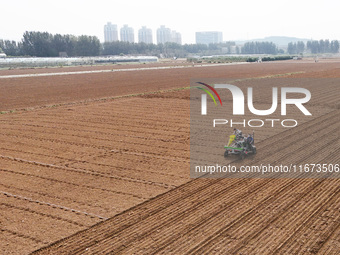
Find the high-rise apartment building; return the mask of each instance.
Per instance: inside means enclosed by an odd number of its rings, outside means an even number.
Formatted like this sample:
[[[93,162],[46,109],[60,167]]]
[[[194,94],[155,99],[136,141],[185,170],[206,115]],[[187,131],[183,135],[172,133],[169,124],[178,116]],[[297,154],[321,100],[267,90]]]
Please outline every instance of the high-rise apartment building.
[[[181,34],[175,31],[173,31],[169,28],[166,28],[163,24],[161,27],[157,29],[157,42],[158,44],[161,43],[163,44],[167,42],[174,42],[180,44],[182,43]]]
[[[113,24],[110,23],[112,22],[108,22],[105,26],[104,24],[104,40],[105,42],[109,42],[118,41],[118,34],[117,25]]]
[[[157,29],[157,44],[163,44],[167,42],[171,42],[171,31],[168,27],[167,29],[163,24],[161,27]]]
[[[128,26],[129,25],[124,25],[120,30],[120,40],[122,41],[131,42],[131,43],[135,42],[134,39],[134,30],[133,28]]]
[[[181,35],[179,32],[173,31],[172,30],[171,36],[172,42],[179,44],[182,44],[182,40]]]
[[[196,44],[207,44],[207,45],[211,43],[213,44],[216,43],[220,43],[223,41],[223,37],[222,32],[212,31],[207,31],[205,32],[196,32]]]
[[[153,43],[153,41],[152,30],[144,26],[140,29],[139,28],[138,35],[138,42],[143,42],[149,44]]]

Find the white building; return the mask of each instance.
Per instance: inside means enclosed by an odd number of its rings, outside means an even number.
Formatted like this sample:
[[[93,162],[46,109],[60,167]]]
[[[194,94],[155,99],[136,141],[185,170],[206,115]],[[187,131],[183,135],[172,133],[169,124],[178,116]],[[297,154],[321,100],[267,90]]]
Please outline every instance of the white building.
[[[139,28],[138,35],[138,42],[143,42],[149,44],[153,43],[152,29],[146,28],[144,25],[140,30]]]
[[[218,43],[222,43],[223,41],[223,36],[222,32],[214,31],[207,31],[205,32],[196,32],[196,44],[204,44],[208,45],[211,43],[213,44]]]
[[[104,26],[104,40],[105,42],[109,42],[118,41],[118,32],[117,25],[111,24],[111,22],[109,22],[105,25]]]
[[[172,32],[172,42],[179,44],[182,44],[182,40],[181,35],[179,32],[173,31]]]
[[[161,27],[157,29],[157,44],[163,44],[167,42],[171,42],[171,31],[168,27],[167,29],[163,24]]]
[[[120,30],[120,40],[123,41],[133,43],[135,42],[134,37],[134,30],[133,28],[128,26],[129,25],[124,25]]]
[[[163,24],[161,27],[157,29],[157,42],[158,44],[161,43],[163,44],[167,42],[174,42],[180,44],[182,43],[181,34],[175,31],[173,31],[169,28],[166,28]]]

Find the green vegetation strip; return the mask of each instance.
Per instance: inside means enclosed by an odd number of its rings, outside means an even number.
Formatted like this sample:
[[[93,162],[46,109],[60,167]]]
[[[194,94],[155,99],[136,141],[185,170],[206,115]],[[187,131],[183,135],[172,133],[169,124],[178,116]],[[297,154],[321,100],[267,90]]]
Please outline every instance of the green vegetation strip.
[[[224,148],[227,149],[240,150],[240,151],[244,149],[240,148],[237,148],[225,146]]]

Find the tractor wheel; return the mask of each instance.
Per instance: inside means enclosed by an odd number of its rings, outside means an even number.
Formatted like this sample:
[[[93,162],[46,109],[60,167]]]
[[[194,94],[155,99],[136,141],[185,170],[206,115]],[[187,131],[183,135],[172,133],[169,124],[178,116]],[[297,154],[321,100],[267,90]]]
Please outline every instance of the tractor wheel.
[[[227,158],[229,153],[228,154],[228,150],[227,149],[224,153],[224,157]]]

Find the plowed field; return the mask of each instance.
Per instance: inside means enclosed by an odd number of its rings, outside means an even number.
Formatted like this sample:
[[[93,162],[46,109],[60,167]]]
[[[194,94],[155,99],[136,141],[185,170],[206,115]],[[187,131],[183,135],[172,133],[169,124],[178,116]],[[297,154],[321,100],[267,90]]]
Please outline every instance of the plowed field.
[[[100,99],[169,89],[189,86],[190,78],[247,78],[288,73],[320,71],[324,70],[336,75],[339,69],[339,62],[334,62],[327,63],[313,63],[307,64],[295,62],[291,63],[263,63],[259,65],[249,64],[234,65],[183,67],[163,69],[139,70],[128,71],[125,67],[118,72],[67,75],[18,78],[10,78],[2,79],[1,76],[5,76],[5,71],[0,71],[0,111],[5,111],[19,109],[24,109],[48,105],[53,106],[61,104],[72,104],[77,101],[91,101]],[[23,70],[10,70],[12,75],[21,74]],[[45,69],[34,71],[40,73]],[[72,69],[66,69],[70,72],[75,71]],[[87,72],[92,69],[86,68]],[[98,70],[97,66],[94,70]]]
[[[189,86],[189,79],[193,77],[253,78],[267,76],[263,81],[285,74],[291,77],[340,78],[340,62],[333,61],[328,63],[272,63],[151,70],[59,76],[0,79],[0,111],[17,110],[0,116],[0,250],[4,254],[27,254],[36,250],[36,254],[269,254],[338,254],[340,250],[340,181],[336,179],[189,179],[190,152],[189,131],[189,89],[176,89]],[[293,129],[262,129],[256,137],[258,154],[245,162],[250,165],[262,161],[285,164],[322,163],[339,163],[340,152],[339,133],[339,85],[333,83],[322,86],[310,78],[310,88],[314,96],[308,106],[314,114]],[[261,92],[254,100],[261,103]],[[259,79],[254,79],[254,85],[259,84]]]

